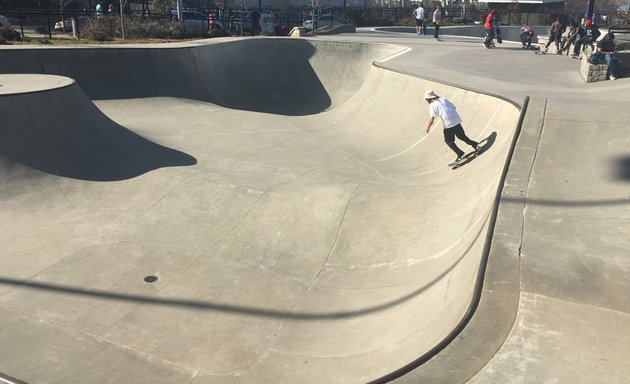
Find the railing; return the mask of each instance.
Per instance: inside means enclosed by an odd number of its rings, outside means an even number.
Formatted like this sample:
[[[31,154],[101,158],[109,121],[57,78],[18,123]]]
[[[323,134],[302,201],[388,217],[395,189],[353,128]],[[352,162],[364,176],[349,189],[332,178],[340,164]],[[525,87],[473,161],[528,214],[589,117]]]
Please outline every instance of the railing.
[[[96,11],[80,10],[34,10],[19,9],[15,10],[2,10],[2,14],[10,19],[16,29],[24,36],[25,30],[46,35],[50,38],[59,32],[55,30],[55,24],[63,20],[61,31],[67,32],[71,30],[71,19],[74,19],[79,30],[88,19],[96,16]],[[412,10],[407,8],[353,8],[347,7],[317,10],[316,14],[331,14],[344,20],[348,23],[358,27],[365,26],[382,26],[389,25],[410,26],[414,25],[413,21]],[[500,9],[500,25],[550,25],[557,15],[562,15],[569,19],[579,20],[582,11],[559,10],[555,11],[525,11],[518,9]],[[458,7],[447,7],[446,9],[445,24],[483,24],[489,9],[474,9]],[[283,30],[290,29],[294,26],[301,26],[304,20],[312,16],[312,10],[306,9],[270,9],[261,11],[274,13],[274,24],[283,26]],[[203,9],[199,12],[207,14],[214,13],[227,30],[235,30],[236,24],[240,22],[239,9]],[[170,20],[170,14],[150,13],[139,10],[128,10],[124,13],[129,16],[140,17],[146,17],[158,20]],[[615,17],[600,14],[597,22],[600,27],[606,27],[605,21],[614,23]],[[431,20],[433,9],[429,7],[425,9],[427,20]]]

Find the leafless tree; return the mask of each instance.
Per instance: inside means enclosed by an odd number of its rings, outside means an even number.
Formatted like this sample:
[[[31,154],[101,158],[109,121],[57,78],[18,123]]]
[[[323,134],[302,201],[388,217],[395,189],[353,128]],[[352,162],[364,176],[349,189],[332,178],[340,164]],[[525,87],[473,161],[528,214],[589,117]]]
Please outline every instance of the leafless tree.
[[[63,12],[65,7],[76,1],[74,0],[54,0],[53,3],[59,6],[59,10],[61,11],[61,20],[62,24],[64,32],[65,30],[65,16]]]
[[[318,10],[324,8],[327,4],[327,0],[311,0],[312,14],[312,36],[315,36],[317,27],[315,22],[316,16]]]
[[[250,5],[250,0],[235,0],[236,4],[240,7],[241,11],[240,18],[240,36],[243,36],[244,24],[244,15],[245,11]],[[252,23],[252,32],[253,30],[253,25]]]

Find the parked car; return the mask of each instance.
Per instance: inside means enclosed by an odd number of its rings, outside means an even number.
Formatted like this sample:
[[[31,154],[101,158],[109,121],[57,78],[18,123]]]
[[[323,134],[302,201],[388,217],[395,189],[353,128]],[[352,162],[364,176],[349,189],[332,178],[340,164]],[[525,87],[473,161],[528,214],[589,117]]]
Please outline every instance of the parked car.
[[[184,32],[200,32],[204,33],[208,32],[209,28],[209,16],[199,12],[187,10],[182,11]],[[171,10],[171,16],[172,20],[177,20],[177,10]]]
[[[71,31],[72,29],[71,19],[65,19],[55,23],[54,28],[55,30],[60,31],[65,31],[63,32]]]
[[[346,24],[344,20],[338,17],[331,14],[323,14],[315,16],[316,29],[320,29],[326,27],[334,27],[344,25]],[[311,29],[313,28],[313,18],[309,17],[304,20],[303,25],[304,28]]]
[[[274,35],[275,31],[275,18],[272,13],[262,11],[260,12],[259,27],[259,31],[261,35]],[[242,29],[244,35],[252,35],[252,24],[251,15],[253,11],[245,11],[242,15],[243,24]],[[232,20],[232,35],[241,35],[241,14],[236,14]]]
[[[10,29],[12,28],[11,24],[5,16],[0,15],[0,27],[8,29]]]

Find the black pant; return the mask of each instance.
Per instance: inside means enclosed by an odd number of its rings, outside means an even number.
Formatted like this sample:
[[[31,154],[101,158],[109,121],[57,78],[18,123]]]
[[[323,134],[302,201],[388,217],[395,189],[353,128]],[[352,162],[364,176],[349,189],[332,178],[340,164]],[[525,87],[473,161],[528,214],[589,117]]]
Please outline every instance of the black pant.
[[[467,144],[476,148],[478,146],[478,142],[474,141],[467,137],[461,124],[459,124],[450,128],[444,129],[444,138],[446,143],[457,155],[457,157],[461,157],[464,153],[455,143],[455,136]]]
[[[440,27],[440,24],[436,23],[434,23],[434,38],[436,38],[437,40],[438,36]]]
[[[491,47],[489,46],[493,45],[493,40],[495,36],[495,32],[494,29],[487,29],[485,30],[486,36],[485,34],[484,45],[487,47]]]
[[[549,38],[547,43],[545,46],[545,52],[553,41],[554,42],[558,51],[560,51],[560,44],[562,31],[558,31],[553,33],[549,36]]]
[[[581,49],[584,44],[588,44],[592,45],[593,44],[593,40],[591,36],[584,36],[576,41],[574,48],[574,55],[579,55]]]

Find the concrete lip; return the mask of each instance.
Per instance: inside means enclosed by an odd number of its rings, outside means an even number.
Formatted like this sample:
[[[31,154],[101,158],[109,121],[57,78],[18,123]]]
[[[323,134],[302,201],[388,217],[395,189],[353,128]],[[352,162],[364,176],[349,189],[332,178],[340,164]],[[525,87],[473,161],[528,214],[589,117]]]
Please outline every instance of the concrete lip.
[[[24,93],[36,92],[40,92],[59,88],[66,87],[74,83],[73,79],[62,76],[30,74],[0,74],[0,96],[7,96]]]

